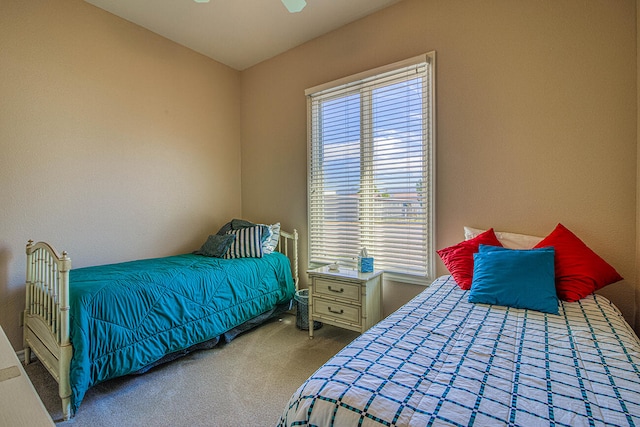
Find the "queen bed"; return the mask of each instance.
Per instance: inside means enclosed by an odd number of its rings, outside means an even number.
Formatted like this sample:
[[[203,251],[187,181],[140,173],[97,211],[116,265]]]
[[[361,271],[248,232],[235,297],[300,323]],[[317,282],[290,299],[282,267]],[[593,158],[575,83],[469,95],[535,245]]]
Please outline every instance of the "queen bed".
[[[603,296],[591,292],[579,298],[554,299],[552,305],[536,309],[519,307],[521,300],[509,305],[493,301],[474,301],[474,292],[482,288],[483,254],[504,252],[485,248],[477,240],[472,244],[462,243],[457,262],[475,252],[470,285],[464,290],[462,271],[445,262],[457,274],[440,277],[407,304],[356,339],[314,373],[292,396],[281,416],[278,426],[425,426],[434,425],[475,426],[635,426],[640,425],[640,341],[616,307]],[[563,257],[568,256],[558,240],[551,261],[551,280],[565,295],[568,275],[564,275]],[[548,242],[539,238],[535,249],[515,249],[509,255],[538,257],[548,264],[549,255]],[[548,268],[537,265],[523,275],[548,276]],[[519,289],[527,286],[526,277],[514,282],[511,277],[508,286]],[[504,275],[494,263],[491,278]],[[500,245],[491,229],[491,244]],[[516,269],[521,277],[527,268],[520,265]],[[569,236],[563,228],[555,235]],[[572,254],[583,249],[573,246]],[[547,292],[536,287],[537,294]]]
[[[193,253],[71,270],[71,261],[66,252],[60,254],[48,243],[43,242],[27,244],[27,282],[24,322],[25,363],[29,363],[32,351],[58,382],[64,418],[68,418],[77,411],[87,390],[94,385],[112,378],[145,371],[154,366],[200,348],[210,348],[221,340],[229,341],[239,333],[289,309],[298,281],[297,232],[287,233],[277,227],[234,222],[240,226],[233,230],[231,222],[216,235],[210,236],[200,250]]]

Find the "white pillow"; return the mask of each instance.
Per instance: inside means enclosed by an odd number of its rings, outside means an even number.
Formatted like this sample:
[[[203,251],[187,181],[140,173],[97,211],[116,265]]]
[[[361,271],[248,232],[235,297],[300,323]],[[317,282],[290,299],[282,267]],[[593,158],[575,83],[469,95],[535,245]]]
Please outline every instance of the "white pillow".
[[[281,226],[279,222],[268,226],[270,234],[268,238],[264,241],[262,246],[264,254],[269,254],[273,252],[277,246],[279,241],[280,234],[280,230]]]
[[[521,234],[499,231],[495,231],[495,235],[504,247],[512,249],[530,249],[543,240],[543,237]],[[465,241],[471,239],[486,231],[485,230],[464,226]]]

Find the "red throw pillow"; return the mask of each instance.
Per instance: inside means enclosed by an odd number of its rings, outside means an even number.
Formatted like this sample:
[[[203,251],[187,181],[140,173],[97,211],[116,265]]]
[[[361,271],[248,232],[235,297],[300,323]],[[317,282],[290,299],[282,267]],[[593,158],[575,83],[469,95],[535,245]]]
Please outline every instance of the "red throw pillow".
[[[463,241],[458,244],[436,251],[460,288],[464,290],[469,290],[471,286],[473,274],[473,254],[477,252],[480,244],[503,247],[494,233],[493,227],[472,239]]]
[[[555,250],[555,279],[557,295],[562,300],[572,302],[583,298],[601,288],[623,279],[615,269],[594,252],[574,234],[562,224],[558,224],[554,230],[534,247],[539,248],[552,246]]]

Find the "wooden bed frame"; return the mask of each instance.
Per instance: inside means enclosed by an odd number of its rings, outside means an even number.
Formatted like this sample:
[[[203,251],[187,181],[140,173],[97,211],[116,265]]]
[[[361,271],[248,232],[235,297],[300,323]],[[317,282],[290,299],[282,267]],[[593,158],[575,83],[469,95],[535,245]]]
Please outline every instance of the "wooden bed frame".
[[[29,241],[26,247],[27,260],[26,275],[26,301],[23,316],[23,340],[25,365],[30,363],[32,351],[58,383],[59,395],[62,401],[63,419],[68,420],[71,416],[71,389],[69,375],[73,349],[70,341],[69,318],[69,272],[71,268],[71,260],[66,252],[58,253],[49,243]],[[281,230],[277,250],[290,258],[292,273],[296,291],[299,284],[298,257],[298,234],[295,228],[291,234]]]

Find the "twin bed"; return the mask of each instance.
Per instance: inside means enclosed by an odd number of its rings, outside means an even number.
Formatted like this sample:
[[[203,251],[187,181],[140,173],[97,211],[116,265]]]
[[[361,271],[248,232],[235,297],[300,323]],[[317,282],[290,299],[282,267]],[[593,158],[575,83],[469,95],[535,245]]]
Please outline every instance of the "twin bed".
[[[244,233],[228,238],[223,230],[222,236],[212,235],[199,252],[162,258],[141,260],[109,265],[71,269],[71,262],[66,253],[59,254],[50,244],[29,242],[27,246],[27,282],[24,322],[25,363],[29,363],[32,351],[58,382],[64,418],[68,419],[78,409],[87,390],[94,385],[112,378],[145,371],[154,366],[201,348],[211,348],[221,340],[229,341],[239,333],[289,309],[298,283],[297,232],[289,233],[279,230],[279,223],[276,236],[271,232],[272,250],[256,253],[243,253],[242,245],[252,239],[258,245],[266,244],[261,231],[272,232],[268,226],[241,227],[258,230],[257,234]],[[202,255],[202,250],[215,252]],[[235,255],[228,255],[235,249]]]
[[[548,238],[539,238],[513,250],[495,249],[497,254],[540,257],[548,266],[530,265],[513,269],[517,275],[535,277],[534,292],[515,299],[513,304],[475,303],[469,300],[480,280],[483,267],[480,243],[501,244],[491,230],[453,247],[439,253],[452,274],[440,277],[410,302],[357,338],[320,368],[297,390],[286,405],[279,421],[279,426],[627,426],[640,426],[640,341],[616,307],[605,298],[592,292],[597,284],[590,279],[596,265],[610,282],[621,279],[560,224]],[[554,300],[549,312],[513,306],[546,297],[538,279],[549,278]],[[527,286],[524,280],[510,280],[505,283],[509,296]],[[489,272],[489,280],[503,275],[505,267],[496,265]],[[554,246],[556,264],[548,262],[548,246]],[[554,285],[554,269],[559,293],[567,298],[557,300]],[[571,297],[582,288],[586,295]],[[470,287],[462,286],[467,279]]]

